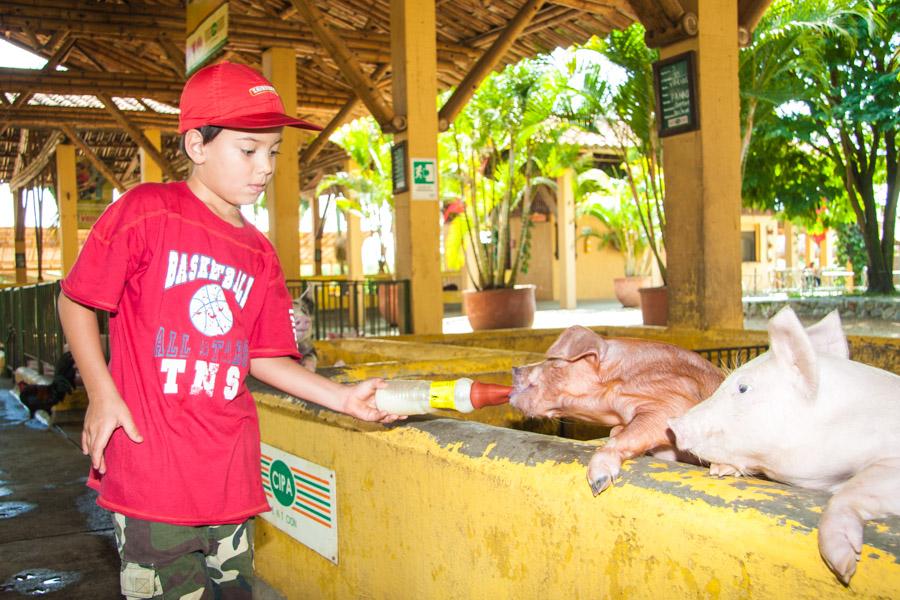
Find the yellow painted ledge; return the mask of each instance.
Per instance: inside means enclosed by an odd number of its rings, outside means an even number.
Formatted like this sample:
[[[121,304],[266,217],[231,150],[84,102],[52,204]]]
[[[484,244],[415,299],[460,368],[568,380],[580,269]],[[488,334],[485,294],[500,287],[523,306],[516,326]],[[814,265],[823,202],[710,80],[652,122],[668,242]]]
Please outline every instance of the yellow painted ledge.
[[[260,519],[256,531],[256,567],[259,575],[289,598],[481,599],[710,598],[897,598],[900,591],[900,518],[869,524],[861,563],[849,589],[839,584],[818,556],[815,528],[827,495],[756,480],[712,479],[701,469],[645,457],[628,463],[617,485],[594,499],[585,480],[585,468],[595,445],[456,419],[424,418],[391,427],[367,424],[295,401],[262,387],[256,389],[263,442],[335,471],[338,512],[339,558],[336,566]]]

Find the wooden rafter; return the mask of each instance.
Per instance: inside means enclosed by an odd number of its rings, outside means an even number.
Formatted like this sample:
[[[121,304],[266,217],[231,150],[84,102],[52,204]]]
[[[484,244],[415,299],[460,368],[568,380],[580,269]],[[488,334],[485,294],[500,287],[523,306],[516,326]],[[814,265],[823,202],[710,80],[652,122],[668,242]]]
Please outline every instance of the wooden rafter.
[[[72,143],[80,149],[82,153],[95,168],[121,193],[126,189],[117,176],[113,172],[94,152],[84,141],[78,134],[76,130],[68,124],[60,127]]]
[[[360,103],[359,97],[353,97],[345,103],[338,112],[325,127],[302,153],[300,157],[300,164],[305,165],[310,163],[319,153],[324,148],[330,137],[338,127],[339,127],[349,118]],[[377,84],[384,76],[390,68],[390,64],[382,64],[372,75],[372,80]]]
[[[9,183],[10,189],[16,190],[26,186],[44,170],[52,156],[57,146],[62,139],[62,134],[58,131],[53,131],[49,136],[44,145],[34,158],[23,168],[16,178],[11,178]]]
[[[83,109],[64,107],[36,106],[29,105],[20,109],[3,109],[0,113],[0,125],[4,125],[34,129],[55,129],[65,124],[74,124],[83,128],[88,128],[108,130],[117,130],[122,128],[105,110],[87,108]],[[129,118],[135,126],[144,128],[151,127],[158,128],[164,131],[177,131],[178,116],[174,114],[169,114],[141,111],[133,111]]]
[[[520,9],[509,23],[504,31],[477,61],[439,112],[439,125],[442,130],[446,130],[462,108],[466,104],[482,81],[504,56],[521,32],[531,21],[543,5],[545,0],[528,0]]]
[[[132,139],[161,169],[169,180],[177,180],[178,176],[166,158],[146,137],[141,130],[130,123],[128,119],[112,100],[112,97],[104,93],[98,93],[97,96],[105,106],[113,118],[120,126]]]
[[[10,68],[0,68],[0,88],[10,92],[24,93],[30,89],[41,93],[74,94],[114,93],[118,96],[150,96],[168,101],[177,101],[184,83],[172,76],[160,76],[137,73],[114,73],[102,71],[34,71]]]
[[[63,62],[70,51],[74,43],[74,39],[67,32],[60,36],[61,42],[59,46],[48,59],[46,64],[40,69],[44,72],[55,71],[56,67]],[[13,104],[13,108],[18,108],[26,104],[33,94],[34,90],[26,90],[18,96]]]
[[[170,66],[179,77],[184,78],[186,65],[185,60],[185,52],[166,34],[162,32],[157,39],[157,43],[169,61]]]
[[[371,79],[367,76],[341,39],[331,31],[322,14],[314,4],[308,0],[291,0],[298,11],[306,20],[322,44],[329,52],[332,58],[338,65],[342,74],[382,128],[386,129],[392,127],[393,113],[384,102]]]

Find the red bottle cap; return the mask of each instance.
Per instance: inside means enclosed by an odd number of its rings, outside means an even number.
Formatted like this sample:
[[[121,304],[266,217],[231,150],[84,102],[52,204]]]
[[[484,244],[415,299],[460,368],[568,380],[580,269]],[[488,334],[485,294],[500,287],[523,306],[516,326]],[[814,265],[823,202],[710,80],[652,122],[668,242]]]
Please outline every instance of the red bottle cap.
[[[500,405],[508,402],[513,387],[503,385],[477,382],[473,382],[470,394],[470,399],[473,407],[477,409],[485,406]]]

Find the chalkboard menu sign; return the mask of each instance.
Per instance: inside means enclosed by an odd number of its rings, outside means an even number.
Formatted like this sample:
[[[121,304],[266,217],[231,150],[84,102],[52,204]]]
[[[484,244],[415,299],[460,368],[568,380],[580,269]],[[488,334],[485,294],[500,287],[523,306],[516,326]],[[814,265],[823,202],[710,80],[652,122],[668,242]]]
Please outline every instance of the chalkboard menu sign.
[[[653,68],[660,137],[682,133],[698,129],[697,100],[694,82],[694,52],[691,51],[654,63]]]
[[[405,140],[391,145],[392,173],[392,183],[393,193],[397,194],[405,192],[409,190],[407,166],[408,161],[407,156],[407,143]]]

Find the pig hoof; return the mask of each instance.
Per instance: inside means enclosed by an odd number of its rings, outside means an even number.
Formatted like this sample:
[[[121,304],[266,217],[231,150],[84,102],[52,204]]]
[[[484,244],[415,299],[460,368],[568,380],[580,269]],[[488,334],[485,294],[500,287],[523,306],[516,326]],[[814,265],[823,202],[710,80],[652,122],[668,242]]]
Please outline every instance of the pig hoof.
[[[716,463],[710,463],[709,470],[710,475],[721,478],[721,477],[730,476],[739,477],[742,475],[740,471],[731,465]]]
[[[609,477],[604,475],[590,482],[590,485],[594,496],[596,496],[602,492],[610,486],[613,480]]]
[[[820,553],[827,564],[844,585],[848,585],[856,569],[856,564],[860,557],[863,540],[863,531],[862,524],[855,516],[848,512],[835,512],[826,510],[820,523],[818,538]]]

